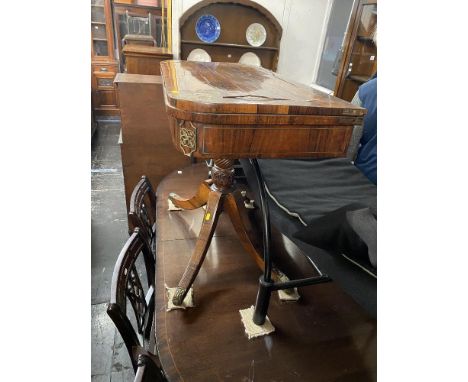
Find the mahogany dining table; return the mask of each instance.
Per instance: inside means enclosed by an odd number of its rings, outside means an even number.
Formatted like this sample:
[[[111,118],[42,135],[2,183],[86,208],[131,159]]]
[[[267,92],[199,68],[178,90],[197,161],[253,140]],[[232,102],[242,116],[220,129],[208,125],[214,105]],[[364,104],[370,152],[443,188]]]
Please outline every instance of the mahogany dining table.
[[[167,311],[168,299],[165,287],[176,285],[195,247],[205,210],[201,209],[168,211],[168,197],[171,192],[193,192],[208,172],[204,162],[172,172],[160,184],[157,190],[155,309],[155,340],[160,361],[168,381],[202,382],[213,381],[264,381],[365,382],[376,381],[377,325],[375,320],[334,282],[299,288],[300,300],[296,302],[281,301],[276,294],[272,295],[268,314],[276,330],[270,335],[249,340],[244,331],[239,310],[250,307],[255,300],[261,271],[246,253],[227,215],[221,215],[205,260],[195,283],[194,308]],[[272,227],[272,251],[280,266],[290,277],[299,278],[310,275],[310,264],[296,245]],[[239,185],[242,191],[249,191],[245,185]]]

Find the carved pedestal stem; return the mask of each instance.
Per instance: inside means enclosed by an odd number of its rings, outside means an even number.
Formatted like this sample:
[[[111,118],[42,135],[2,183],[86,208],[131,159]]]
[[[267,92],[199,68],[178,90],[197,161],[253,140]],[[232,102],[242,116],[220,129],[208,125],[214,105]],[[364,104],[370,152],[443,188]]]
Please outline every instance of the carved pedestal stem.
[[[204,181],[195,196],[190,199],[181,199],[174,194],[170,194],[170,198],[176,206],[186,209],[194,209],[206,204],[206,208],[201,229],[192,255],[182,277],[179,282],[172,301],[174,305],[181,305],[196,277],[201,267],[209,247],[219,216],[223,210],[227,212],[242,243],[247,252],[251,254],[261,270],[265,268],[261,247],[257,241],[252,227],[246,214],[242,196],[240,190],[234,188],[234,159],[215,159],[211,172],[212,181],[211,188],[209,181]],[[282,273],[274,268],[272,272],[272,278],[276,281],[281,281]]]
[[[235,161],[231,159],[215,159],[211,174],[213,181],[215,189],[224,193],[232,188],[234,177],[234,170],[233,166]]]

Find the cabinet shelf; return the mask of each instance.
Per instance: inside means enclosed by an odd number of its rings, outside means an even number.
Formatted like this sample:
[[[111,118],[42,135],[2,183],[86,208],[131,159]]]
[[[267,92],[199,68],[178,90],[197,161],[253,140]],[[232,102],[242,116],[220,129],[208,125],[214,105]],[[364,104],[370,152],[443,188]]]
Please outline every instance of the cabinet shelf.
[[[157,10],[161,11],[163,9],[159,6],[143,5],[133,4],[121,3],[113,2],[114,8],[129,8],[140,9]]]
[[[181,59],[187,59],[195,48],[205,49],[213,62],[238,62],[242,55],[249,52],[257,56],[262,67],[273,71],[277,69],[278,60],[282,30],[281,26],[274,16],[262,7],[254,5],[258,2],[222,0],[224,1],[206,0],[188,9],[179,20]],[[197,34],[194,27],[201,16],[206,14],[215,15],[222,27],[222,31],[219,40],[210,43],[202,41]],[[266,39],[263,46],[251,46],[246,39],[245,31],[253,23],[260,23],[268,32]],[[232,15],[240,15],[238,19]],[[197,5],[202,3],[206,5]]]
[[[372,37],[362,36],[358,36],[356,37],[358,41],[363,42],[369,43],[373,43],[373,41]]]
[[[189,44],[193,45],[214,46],[223,47],[238,48],[254,50],[269,50],[278,51],[279,49],[280,48],[265,46],[256,47],[249,45],[244,44],[224,43],[215,43],[217,42],[211,43],[206,43],[201,41],[187,40],[181,40],[181,43]]]
[[[97,41],[107,41],[107,39],[106,38],[102,38],[92,37],[92,40]]]
[[[107,24],[105,22],[95,21],[91,21],[92,24],[105,25]]]
[[[369,77],[361,75],[349,75],[347,78],[354,81],[361,83],[367,82],[372,77]]]

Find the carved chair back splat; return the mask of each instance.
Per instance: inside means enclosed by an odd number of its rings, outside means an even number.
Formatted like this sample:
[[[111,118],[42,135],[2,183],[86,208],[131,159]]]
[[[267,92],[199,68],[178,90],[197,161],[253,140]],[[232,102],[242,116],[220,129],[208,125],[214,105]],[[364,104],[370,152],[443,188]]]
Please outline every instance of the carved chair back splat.
[[[137,366],[138,366],[135,377],[134,382],[167,382],[167,379],[162,369],[161,364],[159,358],[143,349],[136,346],[133,350],[134,358],[137,359]]]
[[[155,231],[156,209],[156,196],[151,184],[146,176],[143,176],[135,187],[132,193],[130,201],[129,218],[132,229],[138,227],[147,238],[147,239],[154,254],[154,248],[156,229]]]
[[[120,333],[128,350],[135,372],[137,369],[137,360],[133,355],[132,351],[135,346],[144,347],[149,341],[154,315],[154,297],[155,265],[154,258],[146,238],[139,228],[135,228],[133,233],[126,242],[118,257],[114,270],[111,287],[111,296],[107,311]],[[136,262],[140,255],[142,255],[146,275],[147,285],[147,290],[146,295],[136,266]],[[127,298],[132,306],[136,321],[136,329],[127,315]]]

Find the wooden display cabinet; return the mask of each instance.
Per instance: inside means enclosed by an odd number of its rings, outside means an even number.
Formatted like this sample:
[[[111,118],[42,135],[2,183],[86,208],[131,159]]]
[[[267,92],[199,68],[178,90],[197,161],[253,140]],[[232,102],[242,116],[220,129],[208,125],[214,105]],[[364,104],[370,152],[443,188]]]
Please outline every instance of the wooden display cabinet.
[[[278,61],[282,29],[278,21],[267,9],[252,1],[246,0],[204,0],[187,10],[180,20],[181,50],[181,59],[186,60],[191,51],[197,48],[204,49],[210,56],[213,62],[238,62],[241,56],[247,52],[254,52],[260,59],[262,67],[276,71]],[[214,43],[205,43],[198,38],[195,30],[195,26],[199,17],[206,14],[211,14],[217,18],[221,27],[220,37]],[[267,31],[266,41],[259,47],[250,46],[246,39],[246,28],[253,23],[261,23]]]
[[[344,39],[342,51],[343,53],[335,87],[335,96],[348,101],[351,101],[359,87],[363,83],[369,80],[377,71],[377,47],[373,39],[373,34],[377,26],[377,0],[357,0],[354,4],[350,19],[349,25]]]
[[[103,115],[110,116],[119,115],[118,101],[116,95],[113,83],[114,78],[118,70],[118,64],[114,56],[114,50],[112,26],[112,18],[110,0],[91,0],[91,72],[92,106],[96,116]]]

